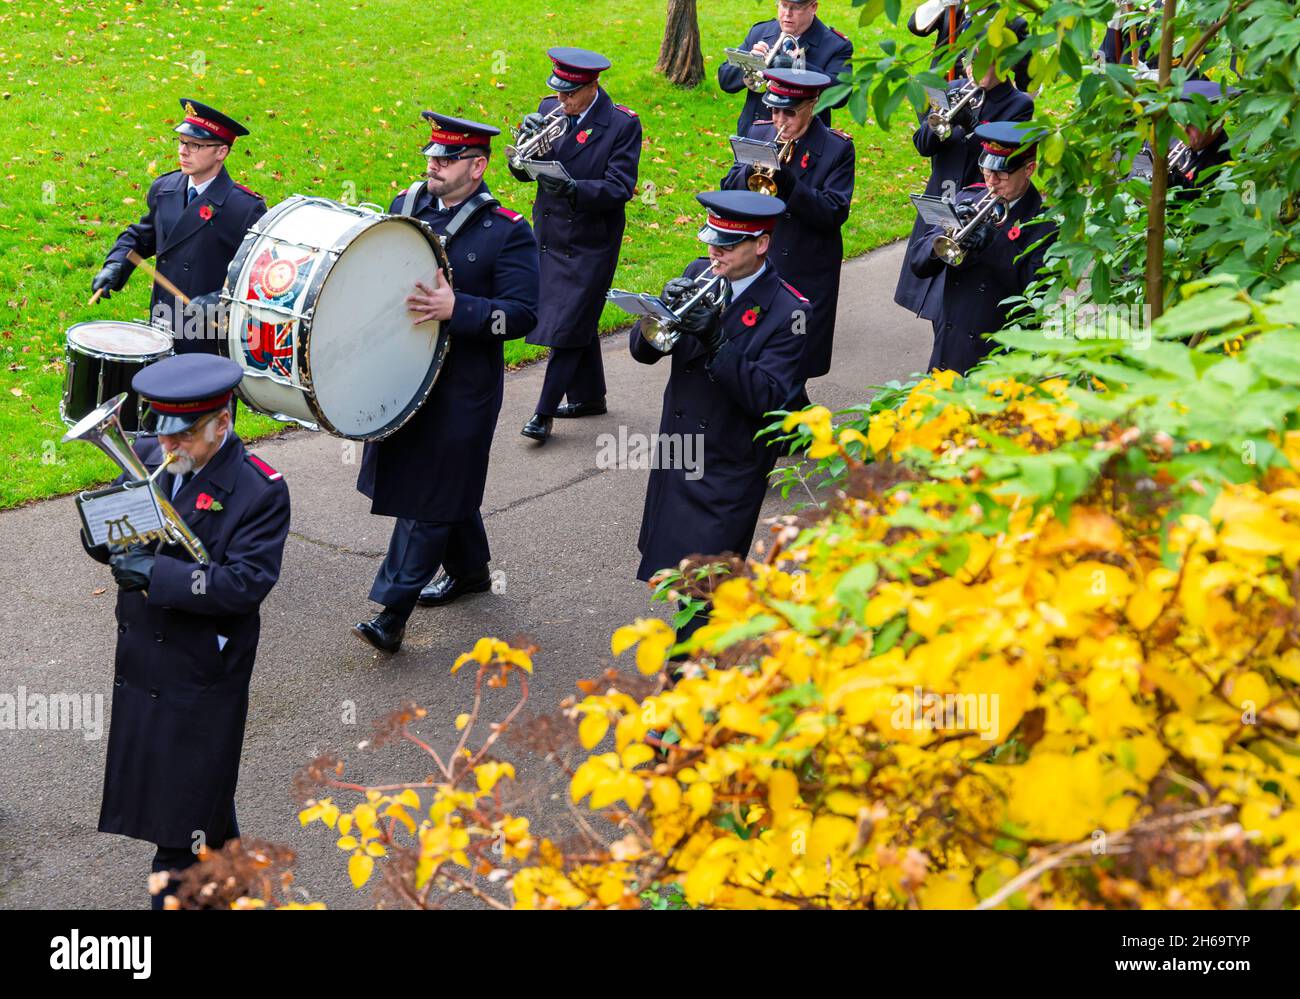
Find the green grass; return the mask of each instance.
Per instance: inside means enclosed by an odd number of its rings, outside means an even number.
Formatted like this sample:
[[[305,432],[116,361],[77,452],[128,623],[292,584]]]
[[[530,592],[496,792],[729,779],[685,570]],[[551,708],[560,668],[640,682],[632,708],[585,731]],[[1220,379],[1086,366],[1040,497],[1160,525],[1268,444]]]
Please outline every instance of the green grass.
[[[743,95],[724,95],[715,84],[722,48],[739,43],[752,22],[773,15],[774,3],[708,0],[700,5],[707,80],[694,91],[677,90],[653,72],[663,25],[663,0],[520,3],[474,0],[448,6],[405,0],[349,4],[287,0],[265,6],[217,2],[65,3],[8,0],[0,6],[0,436],[0,509],[102,482],[117,471],[96,449],[84,444],[60,445],[64,330],[90,318],[141,319],[147,315],[148,285],[140,274],[108,302],[87,308],[89,283],[118,232],[141,215],[151,178],[174,168],[178,97],[198,97],[247,122],[253,134],[236,145],[228,162],[232,175],[274,204],[295,193],[386,204],[423,169],[420,147],[428,133],[418,111],[429,107],[507,127],[533,109],[545,90],[550,45],[572,44],[599,50],[615,63],[604,81],[615,100],[639,111],[647,140],[641,162],[641,184],[654,183],[654,203],[634,199],[616,284],[627,289],[655,290],[699,252],[697,191],[714,188],[732,160],[727,142]],[[857,254],[908,232],[913,215],[905,194],[922,188],[927,166],[911,149],[905,125],[886,135],[871,124],[860,128],[841,110],[835,123],[855,135],[859,170],[852,216],[845,229],[847,253]],[[862,32],[849,0],[824,0],[820,16],[849,34],[859,51],[875,50],[883,31]],[[529,214],[532,197],[496,156],[487,178],[503,204]],[[240,434],[256,438],[281,425],[241,411]],[[517,341],[506,346],[512,363],[540,352]],[[607,307],[602,326],[625,324],[625,314]],[[449,22],[433,14],[451,9]]]

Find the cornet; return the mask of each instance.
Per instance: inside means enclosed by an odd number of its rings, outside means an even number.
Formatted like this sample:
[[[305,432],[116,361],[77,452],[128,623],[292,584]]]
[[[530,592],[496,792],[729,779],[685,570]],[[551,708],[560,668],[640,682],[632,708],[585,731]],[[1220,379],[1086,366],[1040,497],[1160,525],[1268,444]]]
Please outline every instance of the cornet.
[[[646,317],[642,319],[641,334],[645,340],[662,353],[669,353],[681,336],[680,324],[695,306],[702,303],[708,308],[723,312],[730,303],[731,292],[730,281],[709,269],[694,279],[697,290],[681,305],[669,308],[675,318],[662,320]]]
[[[98,447],[121,467],[129,479],[147,484],[143,487],[152,491],[163,520],[165,541],[180,545],[198,563],[205,565],[210,564],[210,557],[201,541],[183,520],[170,502],[158,490],[155,484],[156,476],[174,459],[170,453],[152,476],[127,441],[117,414],[128,393],[120,393],[78,422],[62,439],[63,443],[78,440],[93,444]]]
[[[958,230],[949,229],[946,233],[935,238],[933,252],[948,265],[958,266],[965,260],[966,248],[963,244],[986,221],[997,227],[1004,223],[1007,215],[1007,205],[996,195],[989,191],[975,206],[975,213],[971,219]]]
[[[1170,147],[1167,157],[1167,163],[1170,170],[1181,174],[1185,174],[1196,152],[1182,141],[1177,141]]]
[[[947,108],[931,110],[927,122],[941,142],[951,137],[953,129],[952,122],[958,113],[969,106],[972,112],[978,112],[982,106],[985,95],[984,89],[970,82],[957,93],[958,100]]]
[[[749,190],[771,196],[777,196],[777,186],[775,180],[775,169],[764,165],[755,164],[747,181],[747,186]],[[789,162],[793,153],[794,138],[781,144],[778,155],[778,162],[783,165]]]
[[[523,168],[523,163],[548,154],[556,141],[564,135],[568,128],[568,120],[562,105],[557,107],[548,114],[541,125],[536,129],[526,132],[523,127],[512,127],[511,132],[516,144],[507,146],[505,150],[509,164],[517,170]]]
[[[784,55],[791,59],[791,70],[806,70],[806,57],[795,36],[782,32],[774,44],[768,49],[765,59],[765,67],[770,69],[778,56]],[[743,73],[745,85],[752,91],[760,94],[767,91],[767,83],[760,71],[746,68]]]

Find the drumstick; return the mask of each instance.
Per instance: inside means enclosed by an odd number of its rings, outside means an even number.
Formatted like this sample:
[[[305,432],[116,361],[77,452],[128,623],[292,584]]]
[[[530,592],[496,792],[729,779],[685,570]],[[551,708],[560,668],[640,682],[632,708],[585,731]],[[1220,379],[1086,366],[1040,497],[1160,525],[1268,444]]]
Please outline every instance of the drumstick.
[[[95,305],[102,295],[105,288],[101,287],[95,291],[92,297],[87,304],[91,306]]]
[[[170,293],[181,300],[183,304],[188,305],[190,300],[176,285],[158,271],[135,251],[131,250],[127,255],[127,260],[150,276],[152,280],[161,285]]]

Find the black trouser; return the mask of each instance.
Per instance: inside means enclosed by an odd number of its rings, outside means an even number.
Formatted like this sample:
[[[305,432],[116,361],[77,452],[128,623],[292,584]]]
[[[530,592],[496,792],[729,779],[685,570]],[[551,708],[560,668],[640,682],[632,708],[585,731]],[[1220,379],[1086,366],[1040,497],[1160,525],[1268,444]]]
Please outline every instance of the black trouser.
[[[441,566],[452,578],[472,575],[486,567],[490,557],[487,538],[481,515],[477,512],[470,518],[454,522],[430,522],[397,518],[385,558],[376,575],[369,597],[392,613],[408,617],[416,605],[420,591],[428,584]]]
[[[181,872],[199,861],[192,846],[171,847],[158,845],[151,867],[151,873],[159,873],[164,871]],[[233,797],[230,804],[229,820],[225,835],[220,841],[210,840],[206,845],[213,850],[220,849],[227,840],[238,838],[240,834],[238,827]],[[173,876],[166,887],[151,898],[151,909],[156,910],[163,910],[166,896],[175,894],[178,878]]]
[[[543,384],[536,410],[539,415],[554,416],[561,402],[566,396],[571,403],[596,403],[606,395],[600,339],[594,334],[589,344],[578,348],[551,348]]]

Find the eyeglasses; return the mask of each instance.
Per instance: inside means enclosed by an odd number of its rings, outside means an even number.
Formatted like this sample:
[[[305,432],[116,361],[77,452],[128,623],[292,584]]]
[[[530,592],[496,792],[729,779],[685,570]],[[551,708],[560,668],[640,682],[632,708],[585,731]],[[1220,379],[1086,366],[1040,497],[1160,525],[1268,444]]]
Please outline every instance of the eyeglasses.
[[[440,167],[445,167],[454,162],[462,160],[475,158],[474,154],[463,153],[455,156],[426,156],[426,159]]]
[[[210,148],[214,148],[222,144],[220,143],[198,143],[182,139],[177,141],[181,150],[189,152]]]

